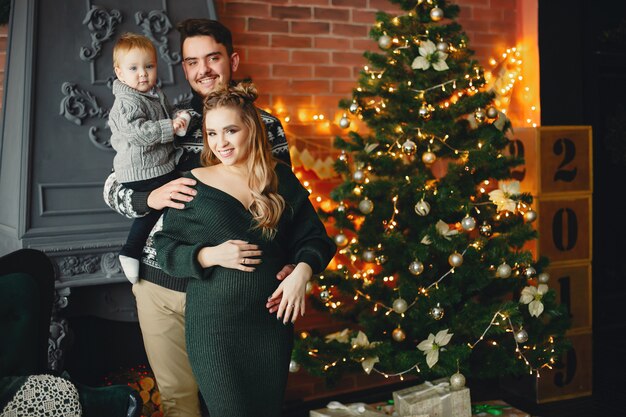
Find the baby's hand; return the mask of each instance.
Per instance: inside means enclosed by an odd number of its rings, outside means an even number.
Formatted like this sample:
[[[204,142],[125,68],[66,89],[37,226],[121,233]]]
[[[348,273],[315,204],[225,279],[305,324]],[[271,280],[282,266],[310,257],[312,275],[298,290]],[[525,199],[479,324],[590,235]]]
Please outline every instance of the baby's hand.
[[[191,117],[189,113],[185,111],[181,111],[176,114],[176,116],[172,121],[175,134],[179,136],[184,136],[186,133],[189,121],[190,121]]]

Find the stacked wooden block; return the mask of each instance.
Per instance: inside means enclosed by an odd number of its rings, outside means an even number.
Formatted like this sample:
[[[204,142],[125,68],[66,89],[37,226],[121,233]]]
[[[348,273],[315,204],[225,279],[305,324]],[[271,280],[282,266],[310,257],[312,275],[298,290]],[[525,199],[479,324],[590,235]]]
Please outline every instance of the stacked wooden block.
[[[526,164],[514,173],[516,179],[520,181],[522,191],[529,192],[534,196],[534,208],[539,215],[535,223],[540,236],[530,249],[537,255],[549,257],[550,287],[556,290],[560,303],[566,305],[573,324],[567,334],[574,347],[557,364],[553,370],[542,371],[540,379],[533,378],[527,396],[539,403],[581,396],[590,395],[592,390],[592,224],[592,132],[590,126],[556,126],[518,129],[511,135],[510,153],[524,158]],[[514,389],[519,393],[522,386]]]

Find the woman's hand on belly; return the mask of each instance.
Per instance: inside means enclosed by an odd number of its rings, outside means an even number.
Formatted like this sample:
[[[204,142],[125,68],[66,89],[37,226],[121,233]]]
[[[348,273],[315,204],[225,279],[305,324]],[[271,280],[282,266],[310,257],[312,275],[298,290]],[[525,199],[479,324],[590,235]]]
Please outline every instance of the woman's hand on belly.
[[[203,268],[215,266],[221,266],[227,268],[240,270],[246,272],[252,272],[256,269],[254,266],[259,264],[263,261],[256,257],[261,256],[262,252],[257,245],[240,240],[229,240],[219,245],[204,247],[198,253],[198,261]]]
[[[295,322],[299,315],[303,316],[305,312],[305,300],[306,284],[310,279],[312,275],[312,269],[308,264],[300,262],[295,268],[292,273],[287,276],[281,283],[269,299],[275,299],[282,296],[278,308],[277,319],[283,319],[283,323],[291,322]]]

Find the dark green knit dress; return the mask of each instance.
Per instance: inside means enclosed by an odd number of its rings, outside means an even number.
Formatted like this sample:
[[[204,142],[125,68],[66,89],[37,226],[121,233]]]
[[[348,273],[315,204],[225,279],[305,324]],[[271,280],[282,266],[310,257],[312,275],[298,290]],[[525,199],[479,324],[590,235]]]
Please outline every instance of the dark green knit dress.
[[[162,232],[155,235],[157,258],[164,271],[176,277],[192,277],[187,289],[186,320],[186,341],[191,365],[211,417],[280,417],[293,341],[293,326],[284,324],[265,308],[266,300],[280,284],[275,275],[285,264],[303,262],[310,265],[315,273],[322,272],[337,250],[308,199],[309,194],[299,182],[288,166],[279,163],[276,168],[279,181],[279,192],[288,203],[279,224],[277,236],[271,241],[263,240],[260,231],[251,229],[253,220],[251,214],[237,199],[222,191],[199,182],[196,188],[198,193],[184,210],[169,210],[165,216]],[[232,239],[241,239],[259,245],[262,251],[262,262],[253,273],[220,267],[202,268],[197,261],[198,250],[206,246],[215,246]]]

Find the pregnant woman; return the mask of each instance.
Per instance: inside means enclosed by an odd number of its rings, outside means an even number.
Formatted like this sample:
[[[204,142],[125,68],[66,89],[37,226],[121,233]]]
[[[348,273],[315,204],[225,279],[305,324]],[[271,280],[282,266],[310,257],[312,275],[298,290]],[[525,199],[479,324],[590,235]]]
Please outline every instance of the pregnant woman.
[[[189,175],[198,181],[197,196],[182,210],[170,210],[165,216],[162,231],[154,236],[158,259],[163,270],[175,277],[192,278],[187,290],[186,313],[186,341],[191,365],[211,417],[280,416],[293,342],[293,322],[305,312],[305,287],[312,274],[323,271],[334,255],[336,248],[308,199],[309,193],[300,183],[289,167],[275,160],[268,146],[262,121],[254,103],[258,93],[252,84],[239,84],[213,92],[205,99],[203,167],[192,170]],[[287,263],[296,264],[294,271],[279,284],[275,274]],[[267,300],[281,298],[276,317],[267,313]]]

